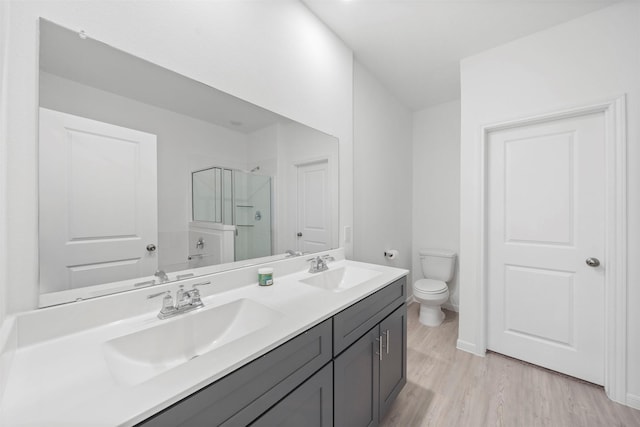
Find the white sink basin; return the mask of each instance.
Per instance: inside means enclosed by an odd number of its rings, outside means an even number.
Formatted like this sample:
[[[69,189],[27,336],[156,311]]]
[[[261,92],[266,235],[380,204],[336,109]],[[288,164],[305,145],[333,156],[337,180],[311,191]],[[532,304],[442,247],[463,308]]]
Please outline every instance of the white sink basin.
[[[383,273],[373,270],[350,266],[343,266],[336,268],[330,269],[324,272],[317,273],[305,279],[299,280],[303,283],[333,292],[341,292],[347,290],[364,283],[378,276]]]
[[[266,327],[271,323],[282,317],[280,313],[249,299],[242,299],[217,307],[206,308],[171,319],[162,321],[156,326],[126,335],[106,342],[103,346],[103,351],[108,367],[118,383],[129,385],[138,384],[201,355],[220,348],[227,344]]]

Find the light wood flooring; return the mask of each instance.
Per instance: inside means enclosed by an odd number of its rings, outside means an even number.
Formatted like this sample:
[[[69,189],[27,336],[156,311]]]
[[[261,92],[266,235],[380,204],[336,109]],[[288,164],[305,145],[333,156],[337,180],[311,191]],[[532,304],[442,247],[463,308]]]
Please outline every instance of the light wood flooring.
[[[409,305],[408,326],[407,383],[390,410],[380,424],[385,427],[396,426],[408,427],[419,426],[457,427],[470,426],[586,426],[640,426],[640,411],[609,401],[601,387],[494,353],[488,353],[486,357],[479,357],[456,349],[458,326],[458,313],[446,311],[446,321],[437,328],[423,327],[418,321],[418,303]]]

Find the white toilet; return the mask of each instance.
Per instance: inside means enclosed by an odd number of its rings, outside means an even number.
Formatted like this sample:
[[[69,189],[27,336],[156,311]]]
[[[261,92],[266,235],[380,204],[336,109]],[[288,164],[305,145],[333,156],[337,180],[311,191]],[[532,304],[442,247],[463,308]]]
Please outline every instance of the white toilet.
[[[446,282],[452,279],[454,272],[456,254],[452,251],[441,249],[420,249],[419,253],[423,275],[425,278],[416,281],[413,286],[413,294],[415,299],[420,305],[419,321],[424,325],[429,326],[437,326],[441,324],[445,317],[441,307],[449,298],[449,290]]]

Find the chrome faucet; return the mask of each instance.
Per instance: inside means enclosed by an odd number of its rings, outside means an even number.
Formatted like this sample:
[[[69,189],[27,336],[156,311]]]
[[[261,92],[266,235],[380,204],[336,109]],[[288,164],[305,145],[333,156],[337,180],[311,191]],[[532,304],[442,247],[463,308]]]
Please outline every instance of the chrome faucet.
[[[175,305],[170,291],[161,292],[149,295],[146,298],[149,299],[164,295],[162,307],[158,315],[158,319],[166,319],[184,313],[198,309],[204,306],[203,301],[202,303],[200,292],[196,287],[212,284],[208,281],[206,282],[198,283],[193,285],[191,290],[185,292],[183,284],[176,292],[176,298]]]
[[[179,289],[176,291],[175,306],[176,310],[180,310],[191,303],[191,296],[189,291],[184,292],[184,285],[180,285]]]
[[[316,273],[328,270],[327,262],[336,260],[333,256],[327,255],[319,256],[309,259],[310,264],[309,273]]]
[[[173,300],[171,296],[171,291],[164,291],[166,292],[161,292],[153,294],[147,296],[147,299],[149,299],[164,295],[162,307],[158,315],[159,319],[164,319],[173,316],[176,310],[173,304]]]
[[[164,283],[169,281],[170,280],[167,274],[162,270],[157,270],[154,274],[154,276],[158,277],[160,281],[160,283]]]

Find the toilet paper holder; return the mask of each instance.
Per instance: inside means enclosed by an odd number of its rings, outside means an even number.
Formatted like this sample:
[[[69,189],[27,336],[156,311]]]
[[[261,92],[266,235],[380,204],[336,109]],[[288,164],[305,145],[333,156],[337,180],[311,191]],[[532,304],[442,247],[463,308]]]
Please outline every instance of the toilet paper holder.
[[[397,250],[391,249],[389,250],[384,251],[384,256],[389,259],[392,260],[396,258],[399,254],[399,253]]]

